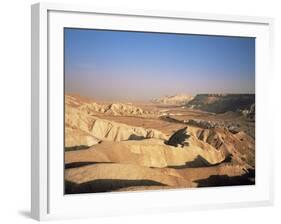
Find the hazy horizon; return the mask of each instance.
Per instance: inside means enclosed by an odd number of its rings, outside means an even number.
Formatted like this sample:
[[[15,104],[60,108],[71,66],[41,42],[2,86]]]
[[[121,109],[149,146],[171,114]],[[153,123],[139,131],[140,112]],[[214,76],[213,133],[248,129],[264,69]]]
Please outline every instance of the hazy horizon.
[[[181,34],[171,34],[97,30],[65,28],[65,93],[73,93],[101,100],[116,100],[145,101],[165,96],[180,94],[188,94],[192,95],[205,93],[226,94],[255,93],[255,39],[242,37],[209,36]]]
[[[132,102],[141,102],[145,103],[146,102],[150,102],[154,100],[154,99],[158,99],[166,97],[170,97],[174,96],[183,95],[195,97],[197,95],[211,94],[218,95],[225,95],[223,94],[230,95],[247,95],[247,94],[251,95],[255,95],[255,93],[202,93],[196,93],[192,94],[186,93],[179,93],[168,95],[164,95],[157,97],[152,97],[148,99],[130,99],[132,100],[127,99],[123,98],[125,99],[104,99],[93,96],[85,95],[81,94],[77,92],[65,92],[65,95],[82,97],[86,98],[103,102],[114,102],[112,101],[119,102],[129,103]]]

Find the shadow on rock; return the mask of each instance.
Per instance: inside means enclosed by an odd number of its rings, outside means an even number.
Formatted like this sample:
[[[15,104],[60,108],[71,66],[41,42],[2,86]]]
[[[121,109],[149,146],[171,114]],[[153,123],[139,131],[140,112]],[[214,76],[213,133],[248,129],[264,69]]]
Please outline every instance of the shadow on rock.
[[[198,155],[193,161],[187,162],[183,165],[175,166],[168,166],[168,168],[181,169],[190,168],[194,168],[207,167],[216,166],[222,163],[227,163],[231,162],[232,157],[230,155],[225,158],[222,162],[214,164],[209,163],[207,160],[202,157],[203,156]]]
[[[205,187],[224,186],[229,186],[248,185],[254,185],[255,183],[255,170],[251,169],[246,171],[248,172],[244,174],[239,176],[218,175],[212,175],[209,177],[205,179],[201,179],[193,182],[198,183],[198,187]]]
[[[131,180],[111,179],[98,179],[96,180],[95,180],[79,184],[74,183],[70,181],[65,180],[65,194],[89,193],[95,193],[108,192],[116,190],[123,188],[135,186],[168,186],[162,183],[150,180],[144,180],[146,179],[140,180]]]
[[[109,163],[113,163],[111,162],[94,162],[90,161],[88,162],[77,162],[69,163],[65,164],[65,169],[76,168],[77,168],[89,165],[102,164]]]

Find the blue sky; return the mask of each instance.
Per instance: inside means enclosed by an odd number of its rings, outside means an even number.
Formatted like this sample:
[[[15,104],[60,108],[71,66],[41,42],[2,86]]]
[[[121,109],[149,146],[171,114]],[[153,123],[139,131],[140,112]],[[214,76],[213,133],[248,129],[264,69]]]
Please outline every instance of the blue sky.
[[[254,38],[176,34],[116,31],[80,29],[71,29],[65,28],[65,85],[67,93],[76,93],[102,100],[145,100],[166,95],[172,95],[180,93],[194,94],[199,93],[255,93],[255,42]]]

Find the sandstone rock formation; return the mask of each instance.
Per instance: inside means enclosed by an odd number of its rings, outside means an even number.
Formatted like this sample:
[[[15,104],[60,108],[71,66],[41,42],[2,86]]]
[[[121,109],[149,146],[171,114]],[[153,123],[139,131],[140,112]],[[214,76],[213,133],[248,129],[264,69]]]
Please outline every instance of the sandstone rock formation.
[[[183,122],[176,122],[168,120],[163,120],[157,117],[147,117],[143,115],[152,113],[132,105],[126,104],[100,104],[71,96],[66,98],[65,105],[65,193],[83,193],[134,190],[161,189],[188,187],[217,186],[249,184],[255,183],[254,173],[255,167],[255,140],[245,132],[240,130],[233,130],[223,123],[204,120],[198,118],[188,119]],[[121,117],[129,118],[133,122],[141,125],[130,125],[119,122]],[[146,122],[150,125],[157,123],[156,128],[144,128],[141,124]],[[168,130],[167,135],[163,134],[162,130]],[[108,120],[114,116],[115,121]]]
[[[156,114],[152,112],[143,110],[142,108],[134,106],[130,104],[118,103],[114,103],[107,105],[102,104],[98,104],[94,102],[86,104],[80,106],[80,110],[87,112],[89,114],[94,115],[98,113],[102,113],[107,115],[122,116],[135,116],[148,117],[152,117],[156,116]]]
[[[164,134],[157,130],[153,129],[147,129],[139,127],[135,127],[124,124],[103,119],[90,115],[80,108],[66,107],[65,121],[66,129],[66,147],[72,147],[76,144],[77,145],[81,145],[79,144],[90,146],[96,144],[101,140],[112,141],[137,140],[148,138],[154,138],[165,139],[167,138]]]
[[[182,147],[177,147],[166,145],[162,139],[145,139],[140,141],[134,140],[117,142],[105,141],[93,146],[88,149],[77,151],[69,151],[65,153],[65,167],[73,167],[66,170],[66,184],[68,193],[87,192],[101,192],[128,188],[128,190],[153,189],[159,189],[179,187],[197,187],[197,180],[208,178],[211,174],[216,175],[240,176],[245,175],[254,165],[254,160],[253,143],[248,142],[249,148],[245,149],[243,145],[239,145],[242,139],[248,141],[247,137],[244,133],[240,133],[236,136],[230,134],[226,131],[220,130],[207,130],[191,128],[188,140],[189,144]],[[250,161],[250,163],[245,163],[245,161]],[[198,184],[202,184],[199,180]]]
[[[152,102],[155,103],[170,105],[185,105],[194,98],[190,95],[180,94],[179,95],[167,96],[157,99],[153,99]]]

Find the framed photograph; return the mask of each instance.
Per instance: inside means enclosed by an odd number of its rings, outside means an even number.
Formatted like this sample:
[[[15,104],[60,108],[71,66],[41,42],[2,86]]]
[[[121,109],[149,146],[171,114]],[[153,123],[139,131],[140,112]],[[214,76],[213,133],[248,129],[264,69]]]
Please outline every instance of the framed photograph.
[[[272,143],[269,130],[272,123],[270,109],[267,105],[271,82],[272,40],[273,19],[256,17],[161,11],[98,9],[94,7],[42,3],[32,5],[32,197],[32,217],[39,220],[65,218],[90,217],[144,213],[182,211],[190,209],[203,209],[268,205],[273,204],[273,174]]]

